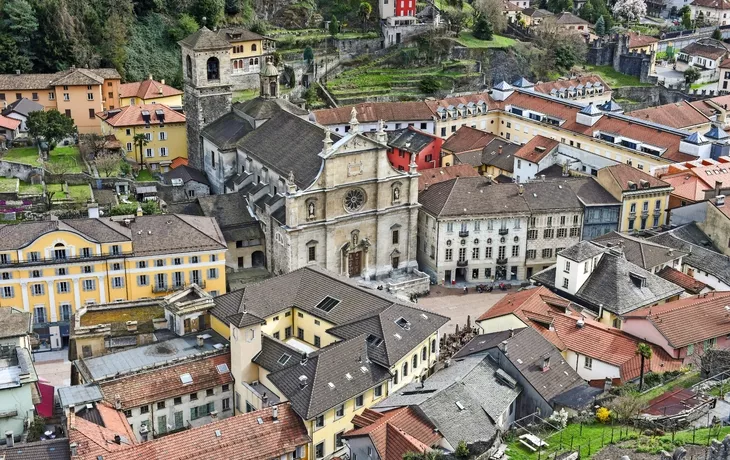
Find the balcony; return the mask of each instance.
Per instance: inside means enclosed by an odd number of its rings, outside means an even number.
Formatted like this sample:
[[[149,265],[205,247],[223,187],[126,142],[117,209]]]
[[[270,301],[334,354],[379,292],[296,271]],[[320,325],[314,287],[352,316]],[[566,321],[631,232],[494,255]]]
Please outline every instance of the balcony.
[[[649,213],[649,211],[648,210],[644,210],[643,212],[642,210],[641,216],[644,218],[648,217]]]
[[[466,267],[468,264],[468,260],[458,260],[457,263],[457,267]]]
[[[154,287],[153,285],[152,292],[155,293],[161,293],[168,292],[169,288],[168,286],[162,285],[155,285]]]
[[[629,215],[629,219],[633,220],[634,219],[636,218],[636,212],[630,212]]]
[[[497,265],[506,265],[508,260],[506,257],[501,257],[503,258],[497,258],[496,261]]]
[[[459,232],[459,237],[468,237],[469,235],[469,231],[467,230],[462,230],[460,231]]]
[[[498,234],[501,235],[507,235],[508,233],[508,229],[506,228],[501,228],[498,230]]]

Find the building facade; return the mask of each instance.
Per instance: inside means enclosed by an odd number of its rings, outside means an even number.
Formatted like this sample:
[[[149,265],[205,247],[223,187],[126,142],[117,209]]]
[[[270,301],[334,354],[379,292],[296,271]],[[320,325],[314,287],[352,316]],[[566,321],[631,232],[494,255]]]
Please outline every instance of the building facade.
[[[131,105],[162,104],[170,107],[182,107],[182,96],[183,92],[166,84],[164,79],[160,81],[153,80],[151,74],[148,79],[138,82],[133,82],[121,84],[119,88],[120,96],[120,107],[125,107]]]

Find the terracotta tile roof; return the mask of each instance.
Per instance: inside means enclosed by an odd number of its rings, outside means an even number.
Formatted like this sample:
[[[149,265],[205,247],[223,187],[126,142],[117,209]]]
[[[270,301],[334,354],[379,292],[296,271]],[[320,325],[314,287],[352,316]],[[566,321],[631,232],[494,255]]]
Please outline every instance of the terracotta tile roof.
[[[145,126],[146,123],[143,117],[142,111],[148,111],[150,116],[150,121],[154,124],[160,122],[158,113],[157,112],[161,110],[163,114],[165,124],[176,123],[186,123],[186,116],[162,104],[145,104],[141,105],[127,106],[117,110],[96,113],[96,115],[110,125],[115,127],[138,126]]]
[[[117,395],[120,397],[123,409],[128,409],[204,390],[232,382],[231,372],[219,373],[216,366],[220,364],[226,364],[230,370],[230,354],[219,355],[181,364],[144,373],[131,375],[123,378],[100,383],[105,400],[113,404]],[[182,383],[180,375],[188,373],[192,378],[192,383],[188,384]],[[158,384],[164,381],[164,385]]]
[[[674,188],[672,195],[674,195],[694,201],[700,201],[704,199],[704,190],[709,189],[706,183],[696,176],[687,174],[684,174],[672,177],[663,177],[662,179]]]
[[[713,9],[719,9],[723,10],[730,9],[730,2],[726,0],[694,0],[691,5],[699,7],[703,7]]]
[[[730,320],[726,306],[730,305],[730,292],[712,292],[673,301],[663,304],[636,310],[625,315],[627,319],[634,318],[646,318],[664,336],[672,347],[678,348],[730,334]]]
[[[662,180],[675,187],[673,194],[696,201],[700,201],[705,199],[704,191],[713,189],[717,180],[725,184],[730,184],[730,158],[724,157],[720,157],[716,160],[710,159],[704,159],[669,165],[664,173],[660,176]]]
[[[669,266],[665,266],[656,274],[659,276],[683,288],[688,292],[692,294],[699,294],[704,289],[708,287],[706,284],[688,275]]]
[[[360,123],[371,123],[381,120],[392,121],[414,121],[429,120],[432,118],[432,114],[427,105],[423,102],[366,102],[354,106],[357,113],[357,118]],[[318,110],[311,112],[317,123],[327,126],[329,125],[348,124],[351,118],[351,111],[353,106],[344,106],[335,108]]]
[[[628,32],[629,40],[628,44],[629,48],[633,48],[644,47],[654,43],[658,43],[659,40],[657,38],[647,35],[640,34]]]
[[[627,115],[637,118],[668,126],[673,128],[682,129],[704,124],[710,124],[710,119],[685,100],[680,102],[651,107],[627,113]]]
[[[474,103],[485,102],[490,110],[500,106],[486,93],[476,93],[473,94],[436,100],[425,101],[425,103],[432,112],[433,115],[436,115],[437,111],[440,107],[447,108],[450,106],[456,107],[460,104],[466,105],[470,103]]]
[[[577,326],[578,315],[568,315],[560,313],[552,313],[553,320],[551,324],[551,328],[567,349],[603,362],[620,367],[622,381],[632,380],[640,376],[641,360],[636,354],[636,349],[641,340],[618,329],[610,327],[589,318],[583,318],[584,324],[581,328]],[[659,346],[651,345],[653,351],[652,358],[645,362],[645,371],[663,372],[681,369],[682,360],[675,360]],[[537,326],[538,331],[544,332],[546,327]]]
[[[173,169],[179,166],[187,166],[188,164],[188,159],[186,158],[178,157],[174,159],[170,165],[170,169]]]
[[[556,311],[565,311],[570,302],[558,296],[551,292],[548,288],[542,286],[537,288],[527,289],[506,295],[476,320],[478,322],[510,314],[514,314],[527,323],[527,317],[524,311],[528,311],[534,314],[548,315],[549,312]],[[565,305],[562,309],[559,305]]]
[[[115,69],[77,69],[73,68],[68,70],[47,74],[4,74],[0,75],[0,90],[21,90],[44,89],[59,85],[97,85],[102,84],[105,79],[116,79],[120,81],[121,77]]]
[[[602,85],[604,89],[604,94],[611,91],[611,89],[601,77],[597,75],[586,75],[568,79],[563,79],[536,84],[533,88],[534,91],[539,93],[550,94],[553,89],[560,91],[566,89],[566,90],[571,86],[576,87],[581,84],[585,86],[588,82],[594,85],[598,83]]]
[[[271,408],[237,415],[130,447],[104,454],[104,460],[148,460],[152,459],[183,460],[203,459],[210,460],[266,460],[295,452],[297,446],[304,446],[310,442],[305,425],[291,408],[289,403],[278,405],[278,422],[274,423]],[[84,460],[97,458],[89,456],[80,458]]]
[[[569,12],[562,12],[556,16],[556,24],[561,25],[589,25],[591,24],[587,21]]]
[[[17,129],[20,125],[21,121],[16,119],[7,117],[0,115],[0,127],[7,129],[13,130]]]
[[[658,188],[669,187],[669,184],[638,169],[625,164],[616,164],[602,169],[608,172],[619,187],[624,191],[630,191],[629,182],[633,182],[638,189],[642,189],[641,181],[648,181],[649,189]]]
[[[538,135],[531,139],[528,143],[524,144],[514,155],[527,161],[537,164],[546,156],[559,144],[559,141],[555,140]]]
[[[356,428],[345,433],[343,437],[348,438],[363,436],[369,436],[378,453],[379,458],[383,460],[401,460],[406,452],[423,452],[438,444],[442,437],[435,429],[433,425],[425,420],[411,407],[403,407],[382,413],[367,409],[360,415],[354,417],[352,421]]]
[[[97,424],[74,414],[69,414],[68,425],[69,442],[77,444],[78,454],[74,459],[85,460],[95,460],[102,456],[106,460],[114,451],[121,451],[137,445],[136,438],[124,415],[105,402],[100,402],[94,407],[98,411],[102,425]],[[115,441],[115,435],[122,438],[118,445]]]
[[[121,84],[119,88],[120,97],[124,98],[131,97],[137,97],[143,99],[152,99],[154,98],[180,95],[184,93],[177,89],[163,83],[150,78],[144,81]]]
[[[459,154],[471,151],[481,150],[497,137],[496,135],[464,125],[459,128],[452,136],[450,136],[442,146],[442,150],[455,154]]]
[[[419,180],[419,192],[424,190],[434,184],[438,183],[459,177],[475,177],[480,175],[473,166],[468,164],[459,164],[457,165],[421,170]]]

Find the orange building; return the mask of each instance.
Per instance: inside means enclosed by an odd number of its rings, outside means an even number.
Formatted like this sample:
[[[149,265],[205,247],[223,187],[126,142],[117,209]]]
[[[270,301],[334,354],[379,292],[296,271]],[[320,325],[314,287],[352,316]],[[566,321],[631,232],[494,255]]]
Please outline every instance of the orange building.
[[[16,100],[26,98],[42,105],[45,110],[55,109],[73,119],[80,134],[101,133],[101,122],[96,116],[97,112],[120,107],[119,97],[120,75],[115,69],[104,68],[100,69],[81,69],[73,67],[67,70],[49,74],[0,74],[0,109]]]

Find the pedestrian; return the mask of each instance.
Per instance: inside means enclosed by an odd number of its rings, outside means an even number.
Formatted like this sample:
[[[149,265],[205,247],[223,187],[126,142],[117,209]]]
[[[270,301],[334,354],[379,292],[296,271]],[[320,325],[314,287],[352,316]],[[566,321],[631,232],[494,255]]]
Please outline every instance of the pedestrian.
[[[468,294],[468,287],[466,286],[464,286],[464,294]]]

